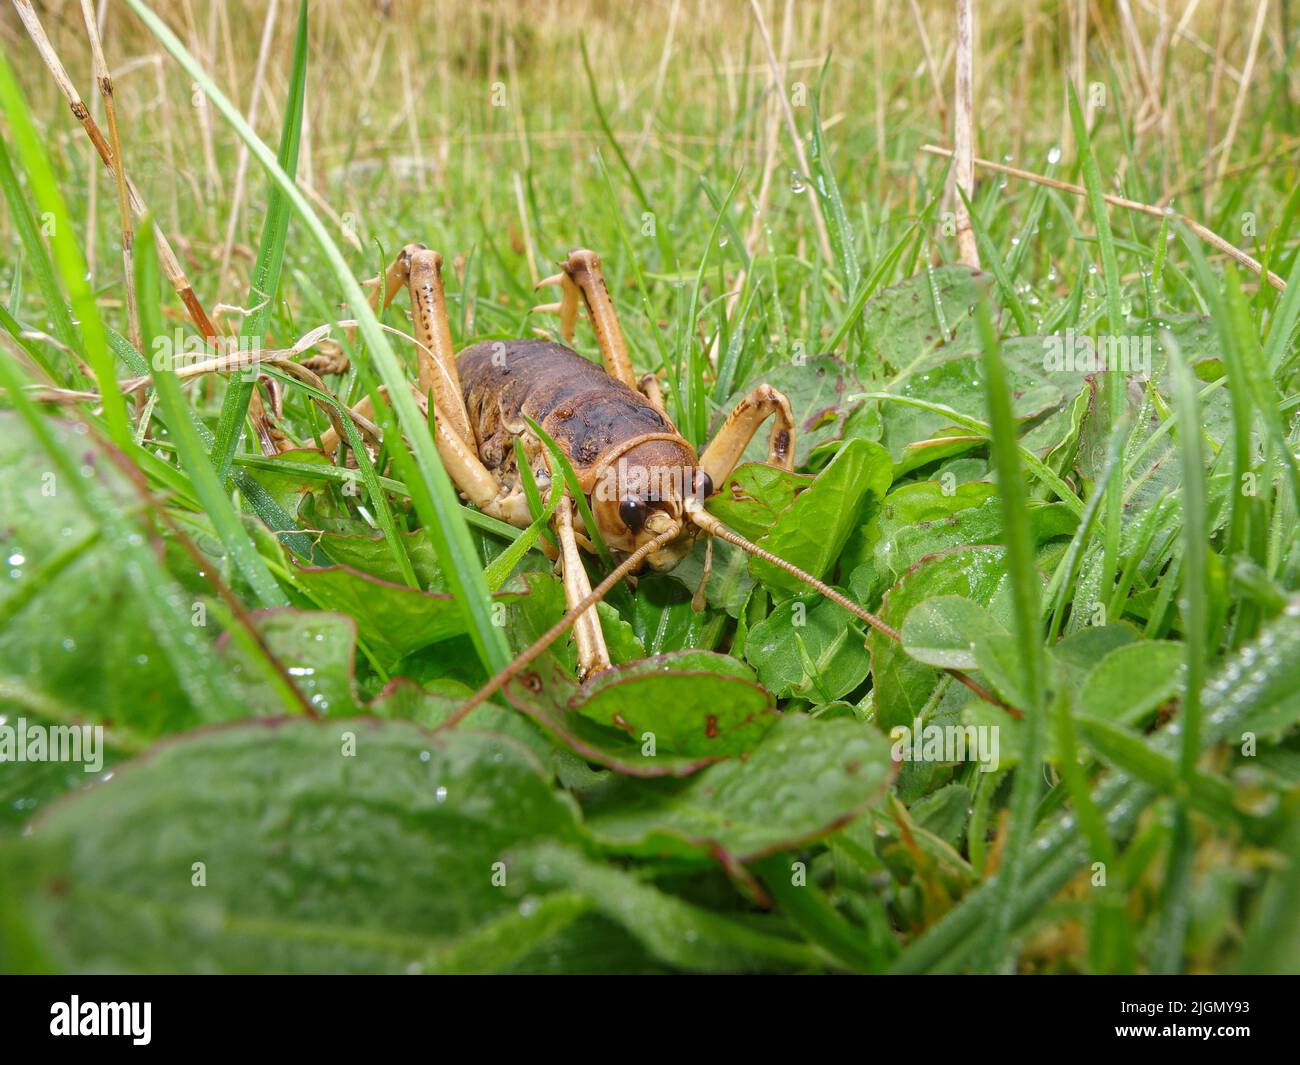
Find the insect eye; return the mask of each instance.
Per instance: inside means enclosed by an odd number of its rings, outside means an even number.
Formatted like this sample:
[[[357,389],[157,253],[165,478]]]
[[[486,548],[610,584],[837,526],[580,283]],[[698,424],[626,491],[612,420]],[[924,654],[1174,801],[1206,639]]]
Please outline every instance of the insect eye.
[[[699,496],[701,500],[709,498],[715,491],[714,485],[711,478],[706,471],[700,470],[696,476],[696,485]]]
[[[619,505],[619,516],[629,530],[635,533],[640,531],[647,519],[647,508],[643,501],[633,496],[622,500]]]

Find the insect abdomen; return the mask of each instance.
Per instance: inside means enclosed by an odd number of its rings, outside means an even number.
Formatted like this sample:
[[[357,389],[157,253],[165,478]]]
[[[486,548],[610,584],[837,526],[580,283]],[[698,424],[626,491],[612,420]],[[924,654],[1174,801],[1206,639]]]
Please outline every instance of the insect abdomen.
[[[676,432],[675,428],[642,395],[610,377],[603,368],[560,344],[540,340],[486,341],[462,350],[457,360],[466,406],[479,443],[480,459],[502,479],[514,479],[513,438],[527,430],[526,416],[541,425],[564,450],[580,477],[615,445],[647,433]]]

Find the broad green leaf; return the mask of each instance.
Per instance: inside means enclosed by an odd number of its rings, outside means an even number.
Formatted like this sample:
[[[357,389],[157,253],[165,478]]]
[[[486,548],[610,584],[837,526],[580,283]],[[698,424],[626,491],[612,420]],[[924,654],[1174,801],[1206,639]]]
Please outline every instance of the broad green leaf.
[[[36,712],[60,723],[86,722],[111,723],[119,739],[134,747],[143,739],[217,720],[230,720],[248,714],[227,682],[227,698],[212,702],[206,712],[196,706],[156,631],[141,611],[141,591],[122,562],[123,546],[102,534],[60,469],[49,459],[13,412],[1,412],[0,425],[0,713]],[[57,447],[78,464],[79,472],[118,511],[129,515],[139,504],[112,460],[80,426],[52,420],[46,423]],[[154,579],[166,582],[176,618],[184,618],[185,629],[172,635],[181,640],[206,640],[218,627],[200,596],[190,600],[149,550]],[[136,544],[144,542],[140,533],[131,532]]]
[[[1077,709],[1080,714],[1131,727],[1138,727],[1161,705],[1179,696],[1184,688],[1184,649],[1182,644],[1168,641],[1143,641],[1118,648],[1097,663],[1088,675],[1077,695]]]
[[[267,461],[267,466],[249,468],[248,476],[263,487],[276,504],[289,516],[296,519],[300,507],[311,492],[321,487],[323,481],[311,477],[303,470],[304,466],[321,470],[334,468],[328,456],[322,451],[304,448],[286,451]],[[228,387],[235,388],[233,383]]]
[[[900,403],[884,403],[881,413],[884,428],[881,441],[896,461],[898,474],[923,466],[939,458],[980,446],[980,438],[959,427],[943,414]],[[888,388],[895,395],[943,405],[964,416],[985,420],[982,373],[977,355],[964,353],[916,370]],[[1018,423],[1037,418],[1062,406],[1064,394],[1036,368],[1008,365],[1008,378],[1014,394],[1013,413]]]
[[[251,616],[260,637],[315,712],[323,717],[347,716],[358,712],[359,702],[355,681],[357,625],[347,614],[281,608],[258,611]],[[275,715],[280,705],[280,700],[265,670],[258,670],[241,648],[236,648],[228,632],[218,645],[230,662],[230,670],[239,682],[247,714]]]
[[[867,348],[855,356],[854,364],[861,372],[889,376],[906,370],[928,354],[942,347],[973,352],[977,347],[972,312],[981,290],[992,284],[993,278],[965,266],[949,265],[925,272],[882,290],[868,301],[862,312],[862,321],[868,342]]]
[[[1100,626],[1086,626],[1062,640],[1050,649],[1060,669],[1066,670],[1069,681],[1077,686],[1098,663],[1115,651],[1140,640],[1140,635],[1134,627],[1125,623],[1114,623]]]
[[[466,632],[465,618],[449,592],[419,590],[373,577],[347,566],[310,567],[294,562],[294,582],[321,608],[346,614],[356,620],[362,640],[374,651],[382,665],[389,668],[406,655],[440,641]],[[519,598],[520,593],[506,591],[492,595],[494,603],[509,604]]]
[[[567,702],[570,710],[602,726],[623,731],[638,744],[645,745],[652,736],[654,747],[674,755],[720,757],[750,752],[779,717],[773,709],[771,696],[755,681],[752,671],[736,659],[703,651],[682,651],[608,669],[594,676]]]
[[[720,638],[725,617],[713,609],[693,610],[692,595],[679,580],[664,575],[650,574],[639,580],[630,620],[631,632],[644,650],[643,654],[655,655],[690,649],[712,650]]]
[[[1005,630],[983,607],[969,599],[958,595],[945,595],[924,600],[911,609],[904,619],[901,634],[904,650],[917,661],[940,668],[970,671],[977,668],[975,649],[978,639],[1005,634]]]
[[[576,839],[573,807],[552,790],[538,762],[515,742],[471,730],[433,736],[407,724],[354,721],[320,724],[300,721],[236,726],[183,738],[118,771],[112,780],[63,803],[39,821],[29,845],[49,856],[41,881],[20,903],[51,956],[63,970],[160,972],[413,971],[434,963],[463,937],[479,935],[518,906],[492,880],[526,875],[510,854],[531,841]],[[165,825],[165,832],[140,832],[140,825]]]
[[[513,707],[528,717],[557,743],[586,761],[595,763],[625,775],[638,777],[684,776],[697,772],[723,756],[711,753],[690,755],[674,754],[621,728],[602,725],[588,716],[570,711],[570,702],[580,697],[582,691],[563,664],[542,657],[534,668],[507,684],[503,691],[504,698]],[[732,683],[742,685],[745,681],[735,678]],[[707,730],[707,715],[702,726]],[[619,698],[616,691],[610,698]]]
[[[422,686],[402,677],[390,682],[376,698],[364,708],[364,713],[386,720],[408,721],[426,729],[437,729],[474,693],[468,686],[452,680],[434,681]],[[526,718],[506,708],[491,702],[485,702],[474,709],[465,719],[461,727],[505,736],[515,740],[528,749],[545,765],[554,749],[545,735]]]
[[[326,533],[319,537],[318,542],[335,562],[374,578],[396,584],[402,584],[402,577],[391,550],[382,535],[365,535]],[[421,588],[428,590],[444,591],[446,587],[432,542],[423,529],[402,535],[406,552]]]
[[[902,486],[887,495],[881,507],[850,539],[841,561],[841,573],[848,567],[850,586],[855,596],[869,608],[878,602],[883,592],[923,557],[949,548],[981,544],[1002,545],[1004,536],[1001,504],[994,485],[978,481],[951,485],[949,493],[942,482],[926,481]],[[1071,534],[1078,522],[1070,508],[1058,503],[1031,505],[1029,513],[1036,541],[1040,543]]]
[[[796,696],[817,702],[832,702],[853,690],[866,678],[870,663],[860,622],[838,605],[815,596],[803,596],[786,600],[764,619],[750,629],[744,645],[745,658],[756,668],[760,682],[779,698]]]
[[[996,501],[996,486],[980,481],[953,484],[948,492],[940,481],[922,481],[903,485],[887,493],[879,509],[853,533],[845,549],[840,567],[848,569],[853,594],[868,607],[878,602],[881,594],[923,556],[948,548],[972,543],[998,543],[1001,531],[1000,506]]]
[[[860,523],[862,510],[872,496],[876,502],[883,499],[892,479],[892,467],[888,456],[878,445],[856,438],[847,442],[832,461],[805,491],[798,495],[759,543],[763,548],[821,579],[829,573],[851,532]],[[772,590],[784,593],[798,592],[807,589],[803,583],[769,563],[755,557],[750,563],[752,575]]]
[[[1004,548],[998,547],[972,547],[955,549],[930,556],[919,563],[885,594],[881,611],[882,620],[898,629],[914,607],[932,596],[961,596],[989,609],[991,616],[1004,627],[1010,618]],[[877,722],[883,731],[910,723],[924,710],[941,676],[933,667],[917,662],[898,644],[874,631],[869,636]]]
[[[680,583],[692,596],[705,578],[704,562],[710,543],[712,550],[712,563],[705,588],[706,600],[709,606],[734,618],[740,617],[745,602],[754,586],[754,581],[749,571],[749,555],[741,549],[714,537],[706,545],[704,537],[700,537],[691,553],[681,560],[669,576]],[[701,619],[711,624],[713,618]]]
[[[919,826],[936,835],[952,846],[960,845],[971,810],[971,793],[964,785],[952,784],[938,790],[913,804],[908,813]]]
[[[998,694],[1013,706],[1023,707],[1027,700],[1019,665],[1021,649],[1016,638],[1007,632],[993,632],[979,637],[974,644],[974,665]]]
[[[720,520],[749,539],[758,539],[768,532],[781,513],[790,505],[799,493],[813,483],[813,477],[789,472],[762,462],[748,462],[738,467],[707,501],[707,509]]]
[[[808,946],[785,935],[773,919],[742,920],[705,909],[661,891],[628,872],[588,859],[578,849],[544,842],[520,853],[527,870],[528,884],[551,898],[557,893],[578,893],[589,899],[600,913],[623,927],[661,961],[681,969],[715,972],[808,970],[821,968],[820,956]]]
[[[749,757],[713,765],[683,784],[627,787],[588,814],[587,830],[603,848],[644,857],[714,857],[729,867],[803,845],[837,828],[882,798],[893,770],[888,741],[870,726],[852,719],[819,721],[797,712],[786,713]]]

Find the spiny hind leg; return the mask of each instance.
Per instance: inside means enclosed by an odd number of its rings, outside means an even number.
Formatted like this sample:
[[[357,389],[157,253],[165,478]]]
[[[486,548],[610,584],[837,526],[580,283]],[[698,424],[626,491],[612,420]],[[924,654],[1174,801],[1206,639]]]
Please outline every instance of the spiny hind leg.
[[[795,427],[789,401],[782,393],[766,384],[761,384],[743,398],[729,414],[721,427],[700,458],[700,465],[719,489],[738,463],[746,448],[764,421],[771,417],[773,422],[769,439],[768,463],[787,470],[793,470],[795,435]]]
[[[555,527],[560,544],[560,562],[567,610],[571,609],[591,593],[591,586],[582,559],[573,524],[573,503],[566,498],[558,506],[555,515]],[[584,680],[591,675],[608,668],[611,664],[601,628],[597,610],[594,604],[581,614],[574,623],[573,630],[577,647],[579,680]]]
[[[374,288],[370,302],[373,309],[387,308],[402,287],[408,287],[418,349],[420,394],[434,396],[437,408],[460,437],[471,444],[477,443],[464,403],[452,342],[441,273],[442,256],[421,244],[413,243],[403,248],[382,278],[373,279]]]
[[[540,281],[537,287],[559,283],[562,288],[561,302],[534,309],[560,313],[562,334],[568,342],[572,341],[579,297],[585,305],[596,335],[605,369],[612,377],[634,390],[638,390],[638,381],[632,365],[625,338],[596,253],[586,249],[575,249],[561,265],[561,272]]]

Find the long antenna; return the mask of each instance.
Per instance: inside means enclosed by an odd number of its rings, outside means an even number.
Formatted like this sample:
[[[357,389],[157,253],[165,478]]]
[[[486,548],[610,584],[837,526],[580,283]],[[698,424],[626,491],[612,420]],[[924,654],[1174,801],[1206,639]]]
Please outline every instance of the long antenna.
[[[441,724],[436,731],[455,727],[471,712],[499,690],[537,657],[571,626],[583,612],[602,600],[615,584],[638,566],[649,555],[670,543],[680,532],[680,526],[675,525],[664,533],[641,545],[547,631],[492,678]]]
[[[687,499],[686,510],[688,518],[706,532],[716,536],[781,569],[815,590],[824,597],[840,606],[891,640],[902,643],[899,632],[882,620],[828,585],[800,568],[753,543],[732,530],[703,508],[699,500]],[[1013,716],[1020,717],[1020,711],[1008,705],[962,671],[947,667],[948,673],[982,699],[1009,711]]]
[[[600,602],[615,584],[638,566],[650,554],[665,546],[681,532],[678,526],[641,545],[546,632],[493,677],[440,725],[436,731],[455,727],[476,708],[498,691],[572,626],[579,616],[594,604]],[[901,637],[897,630],[841,593],[797,566],[768,551],[735,532],[705,510],[701,502],[688,497],[685,506],[687,517],[701,529],[787,572],[891,640],[901,643]],[[1020,718],[1022,712],[1006,703],[960,670],[948,667],[946,671],[980,698]]]

